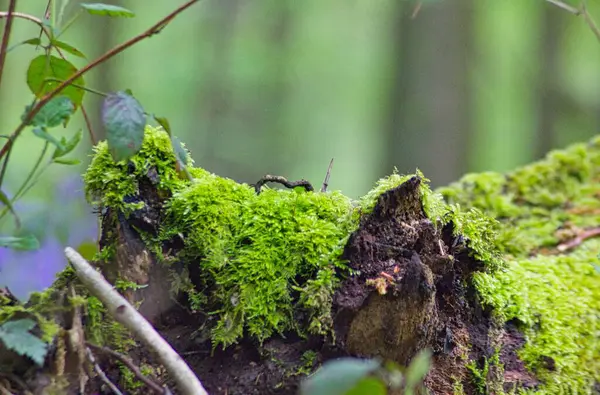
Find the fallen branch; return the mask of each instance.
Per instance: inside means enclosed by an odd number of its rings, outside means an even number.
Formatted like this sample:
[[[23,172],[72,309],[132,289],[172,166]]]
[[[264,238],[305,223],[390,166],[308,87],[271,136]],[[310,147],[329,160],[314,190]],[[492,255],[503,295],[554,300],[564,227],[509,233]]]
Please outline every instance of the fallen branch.
[[[111,382],[96,361],[89,347],[87,347],[86,352],[88,360],[94,367],[94,369],[100,378],[111,390],[115,395],[123,395],[123,393],[116,387],[114,383]]]
[[[150,323],[121,295],[78,253],[68,246],[65,250],[66,256],[73,266],[80,281],[87,287],[91,294],[99,299],[104,305],[111,316],[128,329],[151,350],[156,354],[161,362],[165,367],[170,376],[184,395],[208,395],[200,381],[181,357],[175,351],[158,333]]]

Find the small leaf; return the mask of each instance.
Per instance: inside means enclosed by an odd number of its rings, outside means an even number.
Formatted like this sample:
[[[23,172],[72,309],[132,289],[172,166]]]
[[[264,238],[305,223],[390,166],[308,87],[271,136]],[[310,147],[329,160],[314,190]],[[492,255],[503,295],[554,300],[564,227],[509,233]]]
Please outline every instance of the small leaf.
[[[56,146],[58,149],[63,150],[65,149],[61,142],[56,138],[42,128],[37,127],[32,130],[32,131],[36,136],[41,138]]]
[[[58,158],[53,160],[54,163],[66,165],[77,165],[81,163],[81,161],[77,159],[72,159]]]
[[[146,125],[146,116],[143,109],[137,100],[131,96],[123,92],[116,92],[107,96],[104,101],[102,108],[102,119],[106,128],[108,145],[113,158],[117,162],[130,158],[140,150],[143,142],[144,134],[144,129]]]
[[[181,168],[185,168],[187,163],[188,155],[188,154],[181,141],[175,136],[173,136],[171,140],[172,146],[177,160]]]
[[[57,126],[66,122],[73,113],[75,109],[74,105],[68,97],[64,96],[59,96],[50,100],[47,104],[43,106],[30,122],[30,125],[51,128]],[[21,117],[23,122],[31,108],[27,106],[26,111]]]
[[[43,365],[48,349],[48,345],[37,337],[28,332],[35,327],[35,322],[30,319],[20,319],[18,320],[8,321],[0,326],[0,340],[2,340],[7,348],[11,349],[20,355],[29,357],[38,365]]]
[[[55,40],[54,40],[50,43],[55,47],[61,49],[71,54],[82,58],[86,58],[86,56],[80,51],[71,45],[61,41]]]
[[[363,379],[355,386],[349,391],[344,394],[347,395],[387,395],[387,389],[384,383],[379,379],[375,377],[367,377]]]
[[[11,202],[7,195],[1,190],[0,191],[0,202],[4,204],[9,210],[13,216],[14,216],[17,227],[20,227],[20,220],[16,212],[15,212]]]
[[[419,352],[413,359],[405,372],[406,388],[413,388],[419,384],[423,380],[425,376],[429,371],[431,355],[431,351],[427,349]]]
[[[31,235],[29,235],[22,237],[0,236],[0,247],[4,247],[19,250],[35,250],[39,249],[39,242],[35,236]]]
[[[57,147],[52,157],[54,159],[59,158],[73,151],[77,147],[80,142],[82,138],[82,131],[80,128],[75,134],[72,138],[67,141],[64,137],[60,140],[63,147],[62,150]]]
[[[30,89],[36,97],[41,98],[56,88],[63,81],[67,79],[77,72],[76,67],[66,60],[53,56],[40,55],[32,60],[27,71],[27,83]],[[85,91],[81,89],[73,86],[68,86],[61,91],[61,95],[67,96],[76,107],[81,105]],[[85,82],[82,76],[80,76],[72,82],[79,86],[85,86]],[[57,79],[57,81],[50,81],[49,78]]]
[[[364,378],[376,370],[381,364],[375,360],[363,360],[355,358],[341,358],[336,360],[326,362],[317,372],[302,382],[300,390],[300,395],[344,395],[351,390]]]
[[[169,136],[171,136],[171,130],[169,122],[167,118],[163,117],[158,117],[154,116],[154,118],[159,125],[166,131]]]
[[[130,18],[136,16],[133,12],[125,8],[117,6],[107,4],[99,3],[82,3],[81,6],[88,11],[88,13],[95,15],[104,15],[112,17],[128,17]]]
[[[41,40],[38,38],[32,38],[30,39],[29,39],[13,45],[7,49],[7,52],[9,52],[20,46],[25,45],[32,45],[37,46],[41,44]]]

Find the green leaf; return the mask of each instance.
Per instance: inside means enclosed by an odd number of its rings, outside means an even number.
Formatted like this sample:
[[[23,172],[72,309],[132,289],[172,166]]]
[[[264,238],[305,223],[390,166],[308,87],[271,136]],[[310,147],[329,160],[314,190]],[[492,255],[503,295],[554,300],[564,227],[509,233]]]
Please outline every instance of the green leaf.
[[[144,136],[144,129],[146,125],[146,116],[142,107],[136,99],[124,92],[116,92],[107,96],[103,102],[102,111],[102,120],[106,128],[108,146],[113,158],[117,162],[130,158],[138,152],[141,148]]]
[[[42,128],[37,127],[32,130],[33,133],[38,137],[43,139],[56,146],[59,150],[64,150],[65,148],[60,141]]]
[[[59,158],[70,153],[77,147],[80,142],[82,138],[82,131],[80,128],[71,139],[67,140],[63,137],[61,141],[63,148],[62,150],[57,147],[52,157],[54,159]]]
[[[187,163],[187,156],[188,154],[181,141],[175,136],[173,136],[171,140],[172,146],[173,147],[176,158],[182,168],[185,168]]]
[[[381,364],[375,360],[363,360],[355,358],[341,358],[336,360],[326,362],[317,372],[302,382],[300,389],[300,395],[344,395],[351,390],[364,378],[376,370]]]
[[[20,46],[28,44],[28,45],[32,45],[37,46],[41,44],[41,40],[38,38],[32,38],[13,45],[8,48],[7,51],[8,52],[9,52],[15,49]]]
[[[70,159],[58,158],[53,160],[54,163],[66,165],[77,165],[81,163],[81,161],[77,159]]]
[[[63,81],[67,79],[77,72],[76,67],[66,60],[53,56],[40,55],[32,60],[27,71],[27,83],[30,89],[36,97],[41,98],[56,88]],[[61,91],[61,95],[67,96],[76,107],[81,105],[85,91],[81,89],[73,86],[68,86]],[[85,82],[82,76],[80,76],[72,82],[79,86],[85,86]],[[55,79],[58,81],[50,81],[49,78]]]
[[[117,6],[107,4],[99,3],[82,3],[81,6],[86,9],[88,13],[95,15],[103,15],[113,17],[128,17],[130,18],[136,16],[133,12],[125,8]]]
[[[31,235],[28,235],[23,237],[0,236],[0,247],[4,247],[9,248],[20,250],[37,250],[39,247],[39,242],[35,236]]]
[[[48,345],[37,337],[28,332],[35,327],[35,322],[30,319],[20,319],[6,322],[0,326],[0,339],[4,342],[5,346],[20,355],[29,357],[36,363],[41,366],[43,363],[48,350]]]
[[[61,49],[71,54],[82,58],[86,58],[86,56],[80,51],[74,47],[62,41],[54,40],[50,43],[55,47]]]
[[[166,117],[158,117],[154,116],[154,118],[159,125],[166,131],[169,136],[171,136],[171,130],[169,122]]]
[[[20,227],[20,220],[16,212],[15,212],[11,202],[7,195],[1,190],[0,191],[0,202],[4,204],[8,209],[11,213],[14,216],[17,227]]]
[[[422,381],[429,370],[430,365],[431,353],[432,352],[428,349],[419,352],[413,359],[405,372],[406,388],[413,388],[422,382]]]
[[[51,128],[65,123],[73,113],[75,109],[74,105],[68,97],[60,95],[52,99],[40,109],[38,113],[33,118],[30,123],[30,125],[35,126]],[[25,113],[20,117],[24,121],[32,107],[27,105]]]
[[[387,395],[387,389],[384,383],[379,379],[375,377],[367,377],[362,379],[358,384],[349,391],[344,394],[346,395]]]

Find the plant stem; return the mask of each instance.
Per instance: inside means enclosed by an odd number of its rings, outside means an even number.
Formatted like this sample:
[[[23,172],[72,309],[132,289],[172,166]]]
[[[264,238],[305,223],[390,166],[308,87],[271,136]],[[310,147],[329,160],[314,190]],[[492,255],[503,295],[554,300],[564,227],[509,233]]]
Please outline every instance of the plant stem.
[[[159,33],[170,22],[179,14],[192,5],[201,0],[190,0],[182,5],[144,32],[110,50],[79,70],[49,93],[40,100],[32,110],[28,112],[27,116],[11,135],[12,139],[7,142],[0,150],[0,159],[6,154],[15,139],[17,138],[41,108],[79,77],[100,64],[142,40]]]
[[[14,13],[16,6],[16,0],[10,0],[7,16],[7,20],[5,26],[1,44],[0,45],[0,86],[1,83],[5,61],[8,44],[12,26],[12,22],[14,18]]]

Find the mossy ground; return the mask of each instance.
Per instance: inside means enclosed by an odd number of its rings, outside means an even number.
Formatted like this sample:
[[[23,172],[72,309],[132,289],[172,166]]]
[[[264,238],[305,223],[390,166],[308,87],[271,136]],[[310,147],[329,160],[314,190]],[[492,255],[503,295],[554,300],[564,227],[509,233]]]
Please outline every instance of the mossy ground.
[[[563,251],[556,246],[575,237],[585,228],[600,226],[600,138],[586,144],[577,144],[565,150],[550,153],[546,159],[508,174],[488,173],[467,175],[459,182],[439,190],[448,202],[478,209],[500,221],[496,243],[502,252],[507,264],[506,269],[494,274],[476,273],[475,283],[484,304],[494,308],[494,314],[500,321],[515,321],[525,333],[527,341],[520,353],[521,358],[543,383],[537,393],[552,394],[587,394],[600,379],[600,278],[599,263],[600,239],[588,239],[570,251]]]

